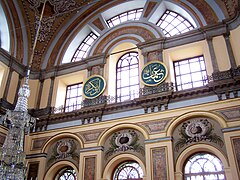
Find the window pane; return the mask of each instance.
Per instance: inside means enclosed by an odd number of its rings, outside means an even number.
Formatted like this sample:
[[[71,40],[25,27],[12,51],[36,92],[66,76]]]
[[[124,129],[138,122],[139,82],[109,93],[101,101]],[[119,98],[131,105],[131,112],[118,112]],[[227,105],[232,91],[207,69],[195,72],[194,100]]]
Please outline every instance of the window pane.
[[[108,26],[111,27],[115,26],[121,23],[132,20],[139,20],[140,16],[142,15],[143,9],[141,8],[142,9],[137,9],[125,12],[117,15],[108,20],[107,21]]]
[[[184,168],[184,179],[194,179],[199,180],[197,179],[212,180],[216,180],[225,179],[223,166],[222,165],[221,161],[217,157],[210,154],[204,153],[198,153],[189,158]],[[221,167],[219,169],[215,168],[217,167]]]
[[[199,87],[207,84],[207,73],[205,68],[203,69],[200,67],[205,66],[203,56],[199,56],[201,57],[196,57],[182,60],[174,62],[175,79],[176,85],[177,88],[182,87],[181,89],[176,89],[178,90],[187,89],[195,87]],[[202,59],[200,62],[200,58]]]
[[[116,70],[117,76],[117,88],[118,88],[117,92],[117,96],[119,101],[129,100],[133,98],[137,98],[138,96],[132,94],[132,90],[139,92],[139,72],[138,57],[138,53],[136,52],[130,52],[125,54],[118,60],[118,65]]]
[[[116,169],[114,173],[113,180],[120,180],[137,179],[142,179],[143,177],[143,171],[138,163],[131,161],[127,161],[119,165]]]
[[[72,56],[71,62],[74,62],[79,61],[86,57],[88,52],[96,39],[97,39],[98,36],[92,32],[81,42],[81,43],[75,52],[73,58]]]
[[[67,86],[65,104],[65,112],[69,112],[74,110],[79,109],[81,108],[82,98],[82,83],[78,84],[76,84]]]
[[[171,36],[172,36],[186,32],[190,30],[194,29],[194,27],[187,19],[183,17],[179,14],[175,12],[167,10],[165,12],[156,24],[156,25],[160,27],[162,31],[165,35],[166,37]]]

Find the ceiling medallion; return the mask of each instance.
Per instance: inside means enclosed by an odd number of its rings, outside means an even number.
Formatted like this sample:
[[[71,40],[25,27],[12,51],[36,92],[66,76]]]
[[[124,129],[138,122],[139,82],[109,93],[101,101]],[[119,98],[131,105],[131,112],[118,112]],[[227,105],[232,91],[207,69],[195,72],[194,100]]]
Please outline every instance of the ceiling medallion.
[[[206,119],[197,119],[185,122],[184,122],[179,130],[179,133],[180,137],[175,144],[175,151],[180,151],[178,150],[186,145],[193,143],[201,142],[202,141],[215,143],[219,145],[221,147],[223,147],[224,144],[220,136],[217,135],[214,131],[213,125]]]

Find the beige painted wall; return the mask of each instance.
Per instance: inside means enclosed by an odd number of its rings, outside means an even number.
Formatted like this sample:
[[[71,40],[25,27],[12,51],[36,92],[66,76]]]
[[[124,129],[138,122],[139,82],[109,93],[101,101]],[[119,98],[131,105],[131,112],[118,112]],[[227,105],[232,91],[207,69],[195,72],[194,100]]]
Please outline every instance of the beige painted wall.
[[[1,61],[0,64],[0,98],[2,98],[4,93],[4,91],[6,84],[8,72],[9,72],[7,66],[5,66]]]
[[[225,71],[230,69],[231,67],[229,57],[227,50],[227,49],[224,37],[222,36],[218,36],[213,38],[213,44],[216,57],[218,65],[220,71]]]
[[[35,108],[36,106],[38,94],[39,88],[39,81],[37,80],[29,80],[30,95],[28,99],[29,108],[32,109],[30,108]]]
[[[42,92],[40,106],[40,108],[44,108],[47,107],[47,104],[49,96],[49,92],[51,80],[50,79],[46,79],[44,82]]]
[[[236,62],[237,65],[240,65],[240,25],[239,27],[235,29],[230,32],[230,40],[232,47]]]
[[[17,88],[18,80],[18,74],[14,71],[13,70],[12,77],[10,83],[8,94],[7,98],[8,102],[12,103],[14,102],[15,94],[17,93],[19,92],[16,92]]]

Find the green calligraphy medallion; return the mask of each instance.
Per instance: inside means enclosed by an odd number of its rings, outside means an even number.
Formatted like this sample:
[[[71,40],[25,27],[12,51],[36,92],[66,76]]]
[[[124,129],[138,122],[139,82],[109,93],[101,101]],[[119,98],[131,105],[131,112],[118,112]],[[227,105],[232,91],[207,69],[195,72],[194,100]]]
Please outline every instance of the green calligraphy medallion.
[[[92,77],[91,75],[85,83],[83,87],[83,92],[84,96],[88,99],[93,99],[101,95],[105,89],[106,85],[105,79],[102,76],[98,75],[93,75]]]
[[[148,63],[147,63],[142,70],[141,75],[141,80],[145,85],[150,86],[154,86],[158,85],[164,81],[167,76],[168,71],[167,70],[166,65],[159,61],[152,61]]]

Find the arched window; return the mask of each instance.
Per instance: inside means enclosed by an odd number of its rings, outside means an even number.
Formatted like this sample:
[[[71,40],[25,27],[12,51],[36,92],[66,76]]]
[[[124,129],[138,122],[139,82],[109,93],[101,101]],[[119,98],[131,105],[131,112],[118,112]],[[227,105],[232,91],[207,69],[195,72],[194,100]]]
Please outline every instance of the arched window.
[[[215,156],[207,153],[197,153],[189,158],[186,163],[184,169],[184,179],[187,180],[207,180],[211,179],[218,180],[223,180],[225,179],[224,170],[221,160]]]
[[[157,27],[158,25],[167,38],[168,37],[184,33],[185,32],[189,31],[195,28],[194,27],[186,18],[185,18],[179,14],[175,12],[168,10],[166,10],[166,11],[162,16],[157,23]]]
[[[55,177],[55,180],[77,180],[77,176],[75,171],[72,167],[68,166],[68,167],[63,168],[59,171]]]
[[[117,65],[116,71],[117,77],[117,101],[120,102],[127,100],[130,100],[138,97],[139,95],[139,62],[138,53],[136,52],[130,52],[125,54],[118,60]]]
[[[1,2],[0,4],[0,20],[1,24],[0,29],[0,48],[2,48],[9,52],[10,50],[10,34],[8,25],[7,21],[6,16],[2,7]]]
[[[115,16],[108,20],[107,21],[108,26],[111,27],[115,26],[121,23],[128,21],[132,21],[139,20],[142,14],[143,10],[142,8],[138,9],[137,9],[125,12]]]
[[[114,173],[113,180],[142,180],[143,176],[143,171],[139,164],[133,161],[128,161],[123,163],[118,166]]]
[[[88,53],[90,49],[93,44],[93,43],[98,37],[95,33],[91,32],[81,43],[74,54],[72,58],[71,62],[74,62],[82,60],[84,58],[86,58],[87,54]]]

